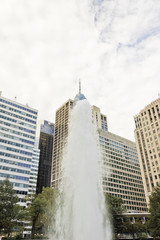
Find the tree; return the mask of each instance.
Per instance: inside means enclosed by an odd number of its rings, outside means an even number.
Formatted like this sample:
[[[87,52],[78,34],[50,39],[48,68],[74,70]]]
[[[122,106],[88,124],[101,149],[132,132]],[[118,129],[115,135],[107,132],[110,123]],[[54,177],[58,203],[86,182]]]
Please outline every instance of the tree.
[[[116,238],[119,233],[128,233],[133,235],[133,239],[135,234],[139,237],[146,236],[147,230],[147,224],[145,223],[140,219],[136,219],[136,222],[133,223],[131,220],[131,217],[124,214],[123,214],[125,209],[123,207],[123,201],[122,199],[118,197],[114,197],[114,196],[110,194],[106,194],[106,203],[107,203],[110,215],[109,217],[110,217],[113,228],[115,235]]]
[[[110,194],[106,194],[105,197],[105,202],[106,200],[107,207],[109,210],[109,217],[111,221],[114,232],[117,236],[118,233],[120,233],[124,232],[124,228],[125,224],[124,226],[123,221],[124,216],[122,216],[123,209],[122,204],[123,204],[123,200],[122,199],[118,197],[114,197],[114,196]]]
[[[14,190],[12,185],[8,179],[5,179],[4,181],[0,183],[0,232],[8,233],[8,237],[12,231],[15,224],[15,220],[19,217],[18,216],[20,209],[18,205],[17,206],[18,199],[16,194]]]
[[[53,223],[54,212],[55,208],[56,191],[48,187],[47,188],[43,188],[43,192],[37,195],[36,194],[31,204],[28,209],[31,217],[32,225],[32,238],[34,235],[38,230],[39,229],[43,229],[43,233],[46,234],[48,233],[49,229]]]
[[[149,211],[151,214],[149,221],[149,224],[148,225],[152,236],[155,237],[160,237],[160,186],[157,186],[152,193],[150,197],[150,206]]]
[[[133,223],[130,216],[127,217],[127,215],[124,220],[124,227],[125,233],[133,234],[132,235],[134,240],[135,236],[136,233],[136,237],[140,238],[144,237],[144,239],[147,235],[147,224],[145,223],[140,219],[136,219],[135,223],[134,221]]]

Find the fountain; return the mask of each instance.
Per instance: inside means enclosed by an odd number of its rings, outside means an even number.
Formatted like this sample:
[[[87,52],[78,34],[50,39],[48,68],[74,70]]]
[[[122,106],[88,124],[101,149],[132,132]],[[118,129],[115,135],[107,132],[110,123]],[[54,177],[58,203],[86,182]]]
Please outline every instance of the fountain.
[[[55,228],[55,235],[50,239],[55,240],[111,240],[111,230],[109,220],[108,221],[104,199],[102,185],[102,162],[99,149],[96,128],[93,123],[92,116],[91,106],[85,98],[83,94],[79,91],[79,94],[76,95],[75,102],[70,118],[68,139],[63,153],[62,166],[62,180],[60,188],[60,196],[57,200],[57,208]]]

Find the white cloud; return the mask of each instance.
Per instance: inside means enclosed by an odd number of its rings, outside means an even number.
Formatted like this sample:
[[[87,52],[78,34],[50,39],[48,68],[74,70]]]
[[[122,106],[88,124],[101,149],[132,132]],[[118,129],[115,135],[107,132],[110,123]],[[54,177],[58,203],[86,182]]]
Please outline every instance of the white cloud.
[[[134,128],[133,115],[137,114],[143,107],[158,97],[160,58],[159,42],[160,34],[160,23],[159,18],[160,2],[157,0],[132,0],[128,1],[124,0],[67,0],[69,1],[61,0],[57,1],[49,0],[14,0],[0,1],[0,85],[4,96],[12,98],[16,95],[19,102],[23,103],[27,103],[31,106],[39,109],[39,118],[54,121],[55,110],[69,98],[73,98],[78,90],[78,79],[81,78],[82,82],[82,90],[91,103],[100,107],[108,117],[109,130],[134,141],[133,132]]]

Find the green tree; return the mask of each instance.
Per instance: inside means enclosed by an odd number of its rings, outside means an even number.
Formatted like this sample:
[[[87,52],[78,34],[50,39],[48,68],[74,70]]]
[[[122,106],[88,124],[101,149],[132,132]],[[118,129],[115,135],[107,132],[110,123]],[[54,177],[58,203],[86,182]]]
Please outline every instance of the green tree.
[[[136,233],[137,238],[138,237],[146,236],[147,230],[147,224],[145,223],[141,220],[136,219],[136,222],[133,223],[131,217],[124,214],[125,210],[123,207],[123,201],[122,199],[118,197],[114,197],[114,196],[110,194],[106,194],[106,202],[109,210],[111,222],[113,227],[113,229],[116,238],[119,233],[128,233],[133,235],[134,238]]]
[[[56,191],[48,187],[47,188],[43,188],[43,192],[35,196],[31,204],[28,209],[31,217],[32,225],[32,238],[36,232],[37,233],[39,229],[43,229],[43,233],[47,235],[50,228],[53,223],[54,213],[55,207]]]
[[[17,219],[20,212],[20,207],[21,206],[17,205],[18,199],[16,194],[14,190],[12,185],[8,179],[6,179],[0,183],[0,232],[7,233],[8,235],[9,236],[12,231]]]
[[[133,221],[131,218],[132,217],[125,217],[124,223],[124,227],[125,233],[133,234],[132,235],[134,239],[136,235],[139,238],[147,237],[147,224],[145,223],[143,223],[143,221],[139,219],[135,219],[137,220],[134,222]]]
[[[155,237],[160,237],[160,186],[157,186],[152,193],[150,197],[150,205],[149,212],[151,213],[148,226],[149,226],[150,231],[152,236]]]
[[[123,201],[122,199],[118,197],[114,197],[114,196],[110,194],[106,194],[105,196],[105,200],[107,205],[107,209],[109,210],[109,216],[113,229],[113,230],[116,236],[119,232],[120,233],[124,232],[124,229],[125,225],[123,223],[124,216],[122,216],[122,212],[124,211],[123,206],[122,208]]]

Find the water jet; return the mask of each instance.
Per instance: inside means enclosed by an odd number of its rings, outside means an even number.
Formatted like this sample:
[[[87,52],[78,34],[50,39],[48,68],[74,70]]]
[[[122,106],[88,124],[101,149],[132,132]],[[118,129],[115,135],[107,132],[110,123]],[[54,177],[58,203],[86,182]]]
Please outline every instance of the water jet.
[[[55,218],[56,219],[55,226],[55,232],[53,240],[111,240],[111,230],[109,220],[107,216],[106,208],[104,200],[102,184],[102,177],[103,167],[96,129],[96,127],[93,123],[91,106],[84,96],[81,92],[81,85],[79,91],[75,98],[75,103],[71,113],[69,124],[69,131],[67,141],[63,151],[61,167],[62,180],[59,188],[60,194],[57,200],[57,210]]]

